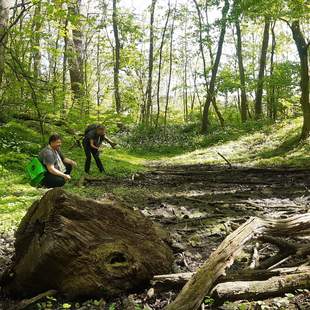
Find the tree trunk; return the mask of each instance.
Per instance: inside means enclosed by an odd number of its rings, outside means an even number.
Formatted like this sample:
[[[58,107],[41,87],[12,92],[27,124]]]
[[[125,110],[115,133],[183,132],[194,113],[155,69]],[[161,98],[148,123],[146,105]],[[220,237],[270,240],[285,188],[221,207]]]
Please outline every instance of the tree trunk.
[[[120,60],[120,44],[118,26],[118,19],[117,4],[117,0],[113,0],[113,29],[115,44],[113,51],[114,51],[114,95],[116,110],[116,111],[119,115],[121,111],[121,100],[119,86],[119,80]]]
[[[285,237],[293,234],[296,238],[297,235],[307,235],[310,231],[310,214],[304,214],[286,219],[274,220],[268,220],[257,218],[251,218],[228,236],[225,239],[216,250],[212,253],[208,259],[192,278],[187,283],[174,301],[165,308],[167,310],[195,310],[199,308],[205,296],[209,293],[217,279],[222,275],[225,274],[225,270],[233,264],[235,258],[245,245],[248,242],[254,238],[264,234],[274,236],[280,236]]]
[[[63,32],[64,30],[64,44],[63,55],[62,74],[62,101],[61,118],[64,118],[66,111],[66,95],[67,89],[66,80],[67,70],[68,50],[68,19],[69,11],[64,22]]]
[[[235,23],[237,38],[237,51],[238,63],[240,80],[241,100],[241,121],[244,122],[247,120],[247,98],[246,94],[245,77],[245,72],[243,63],[242,46],[242,38],[240,24],[237,16]]]
[[[185,20],[184,25],[184,67],[183,94],[184,115],[184,121],[187,122],[188,120],[188,87],[187,83],[188,75],[188,56],[187,37],[187,23]]]
[[[214,96],[215,86],[216,79],[219,65],[222,53],[222,49],[223,47],[226,30],[227,20],[227,16],[229,8],[229,1],[225,0],[225,4],[222,11],[221,30],[219,39],[217,52],[215,61],[214,62],[212,69],[212,73],[209,87],[206,101],[204,107],[203,111],[202,124],[202,133],[207,133],[209,128],[209,109],[212,102]]]
[[[275,103],[275,88],[273,83],[271,83],[271,84],[269,87],[269,94],[267,99],[268,105],[268,116],[270,119],[275,121],[276,120],[274,117],[275,113],[274,113],[276,101]],[[272,82],[274,67],[274,57],[275,55],[276,43],[275,28],[276,22],[274,22],[271,28],[272,40],[272,44],[270,62],[270,81]]]
[[[7,25],[9,17],[8,6],[9,4],[7,0],[0,0],[0,38],[2,39],[0,42],[0,86],[1,86],[3,78],[4,71],[5,57],[5,48],[7,40],[7,36],[5,34],[7,30]]]
[[[218,107],[215,96],[212,99],[212,103],[216,114],[218,118],[220,124],[222,128],[225,128],[225,123],[224,118],[223,118],[221,113]]]
[[[173,46],[174,30],[176,15],[176,7],[175,5],[174,10],[173,18],[170,31],[170,37],[169,56],[169,71],[167,87],[166,99],[164,117],[164,132],[166,132],[167,119],[168,109],[170,97],[170,92],[172,75],[173,63]]]
[[[297,48],[300,60],[300,70],[301,80],[300,84],[301,90],[301,96],[300,101],[303,113],[303,124],[301,136],[302,140],[306,139],[309,135],[310,131],[310,114],[309,91],[309,70],[308,49],[309,45],[307,43],[303,34],[301,30],[299,21],[294,21],[291,26],[292,31],[294,40]]]
[[[99,123],[100,113],[101,95],[101,63],[100,58],[101,54],[100,45],[100,38],[98,34],[97,41],[97,46],[96,65],[96,69],[97,89],[96,94],[97,112],[97,120]]]
[[[154,52],[154,22],[155,8],[157,0],[152,0],[150,15],[150,32],[149,37],[150,41],[149,48],[149,56],[148,71],[148,75],[147,96],[147,101],[146,105],[145,114],[143,118],[144,122],[144,124],[148,127],[150,124],[151,126],[152,118],[151,112],[152,108],[152,100],[153,78],[153,74]]]
[[[268,48],[269,39],[270,19],[269,17],[265,17],[265,23],[263,37],[262,47],[261,51],[260,64],[258,79],[257,86],[255,102],[255,118],[259,120],[262,116],[262,98],[263,94],[264,78],[266,65],[266,61]]]
[[[158,72],[157,91],[157,109],[156,124],[156,128],[158,125],[160,113],[160,94],[161,78],[161,74],[163,58],[163,49],[165,41],[165,38],[167,30],[169,20],[171,13],[171,9],[170,0],[169,1],[168,6],[168,10],[166,19],[164,27],[162,34],[160,47],[159,50],[159,59]]]
[[[34,75],[37,79],[40,75],[40,65],[41,61],[40,46],[40,42],[42,23],[42,22],[41,2],[38,2],[35,7],[35,11],[34,12],[32,29],[33,33],[32,42],[33,54],[32,52],[33,67]]]
[[[80,101],[81,107],[81,112],[83,112],[83,102],[80,100],[85,97],[84,78],[83,52],[83,34],[80,28],[80,25],[75,25],[72,31],[72,40],[70,37],[68,40],[68,47],[69,53],[68,57],[69,69],[71,84],[71,88],[73,95],[73,101],[75,100]],[[79,18],[81,4],[81,0],[74,0],[73,3],[68,4],[69,15],[75,16]]]
[[[15,254],[11,265],[6,271],[0,280],[3,292],[11,296],[20,298],[24,296],[28,297],[48,290],[54,289],[70,298],[83,297],[90,297],[113,296],[143,288],[150,279],[159,272],[166,273],[170,271],[173,260],[172,252],[159,235],[159,231],[152,222],[139,212],[120,205],[114,201],[108,200],[100,202],[93,200],[80,198],[61,189],[53,189],[45,194],[41,200],[34,203],[22,220],[16,233]],[[161,231],[162,236],[166,235]]]
[[[202,34],[203,32],[202,28],[203,28],[202,16],[200,8],[198,3],[197,0],[193,0],[195,4],[198,16],[199,26],[199,47],[203,63],[203,69],[204,73],[205,85],[206,89],[208,89],[208,85],[207,76],[208,76],[206,62],[204,50],[203,43],[203,38]],[[213,61],[213,57],[212,56],[211,61]]]

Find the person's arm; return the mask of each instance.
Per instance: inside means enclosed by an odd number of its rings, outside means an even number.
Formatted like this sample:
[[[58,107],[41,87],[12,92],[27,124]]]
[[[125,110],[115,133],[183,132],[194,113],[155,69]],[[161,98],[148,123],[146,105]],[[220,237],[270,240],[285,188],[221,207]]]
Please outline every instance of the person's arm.
[[[115,143],[112,141],[106,136],[104,136],[104,140],[110,144],[112,148],[116,148],[114,147],[118,144],[116,143]]]
[[[77,163],[74,161],[68,158],[64,158],[63,161],[65,163],[69,164],[73,166],[77,166]]]
[[[90,144],[91,148],[98,150],[99,150],[99,146],[98,148],[94,143],[95,142],[94,139],[90,139]]]
[[[70,175],[68,175],[55,168],[54,164],[48,164],[50,165],[46,165],[48,171],[52,174],[58,176],[63,177],[66,181],[71,179]]]

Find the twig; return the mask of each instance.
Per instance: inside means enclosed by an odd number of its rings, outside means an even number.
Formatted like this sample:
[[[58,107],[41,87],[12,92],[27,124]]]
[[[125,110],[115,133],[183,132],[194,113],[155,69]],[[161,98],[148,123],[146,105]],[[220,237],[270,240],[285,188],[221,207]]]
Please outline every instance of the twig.
[[[287,257],[273,265],[268,268],[268,270],[271,270],[277,267],[286,261],[292,258],[291,254],[290,256]]]
[[[230,169],[232,168],[232,165],[221,153],[217,152],[218,155],[224,159],[227,164],[228,164]]]
[[[16,25],[26,11],[27,11],[32,7],[34,6],[32,5],[31,5],[28,7],[25,6],[25,4],[21,6],[24,8],[22,10],[18,16],[16,18],[10,25],[7,29],[2,35],[0,38],[0,44],[3,44],[3,42],[5,38],[8,34],[11,29]],[[27,4],[30,3],[29,1]]]

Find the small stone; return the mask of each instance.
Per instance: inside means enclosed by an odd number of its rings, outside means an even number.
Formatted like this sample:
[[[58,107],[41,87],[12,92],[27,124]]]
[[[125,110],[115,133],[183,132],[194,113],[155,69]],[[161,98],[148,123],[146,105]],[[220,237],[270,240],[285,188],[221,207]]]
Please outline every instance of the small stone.
[[[147,297],[150,299],[155,295],[155,291],[154,288],[150,288],[147,293]]]

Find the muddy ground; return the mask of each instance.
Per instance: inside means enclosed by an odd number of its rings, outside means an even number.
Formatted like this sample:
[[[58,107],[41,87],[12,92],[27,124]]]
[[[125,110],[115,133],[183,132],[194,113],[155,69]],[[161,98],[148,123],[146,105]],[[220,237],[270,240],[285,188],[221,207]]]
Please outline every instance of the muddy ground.
[[[184,272],[193,271],[202,264],[226,236],[247,219],[252,216],[256,216],[272,218],[282,218],[297,214],[310,212],[310,170],[283,168],[263,169],[238,167],[230,169],[224,166],[216,166],[197,165],[193,166],[157,167],[151,172],[134,175],[130,178],[119,180],[110,178],[100,179],[91,178],[84,180],[83,186],[94,189],[94,198],[99,200],[105,197],[116,198],[124,204],[141,210],[141,212],[166,228],[171,234],[171,245],[175,254],[174,272]],[[310,296],[309,291],[303,290],[290,295],[251,303],[244,301],[215,306],[209,306],[210,301],[206,301],[205,308],[222,309],[310,309]],[[125,309],[125,304],[132,300],[141,305],[141,309],[161,309],[178,293],[169,291],[151,296],[147,296],[147,288],[144,292],[106,303],[105,309]],[[250,244],[231,268],[235,269],[246,268],[251,263],[253,246]],[[0,250],[3,267],[11,253],[12,236],[2,236],[2,240],[7,240]],[[265,244],[260,247],[259,252],[261,261],[273,254],[276,249],[272,245]],[[80,302],[77,308],[73,303],[71,309],[104,309],[104,306]],[[309,237],[301,239],[295,237],[291,240],[296,244],[310,245]],[[305,263],[294,258],[283,263],[281,267]],[[50,301],[53,309],[61,309],[61,304]],[[2,310],[5,305],[2,300]],[[115,302],[114,307],[110,305]]]

